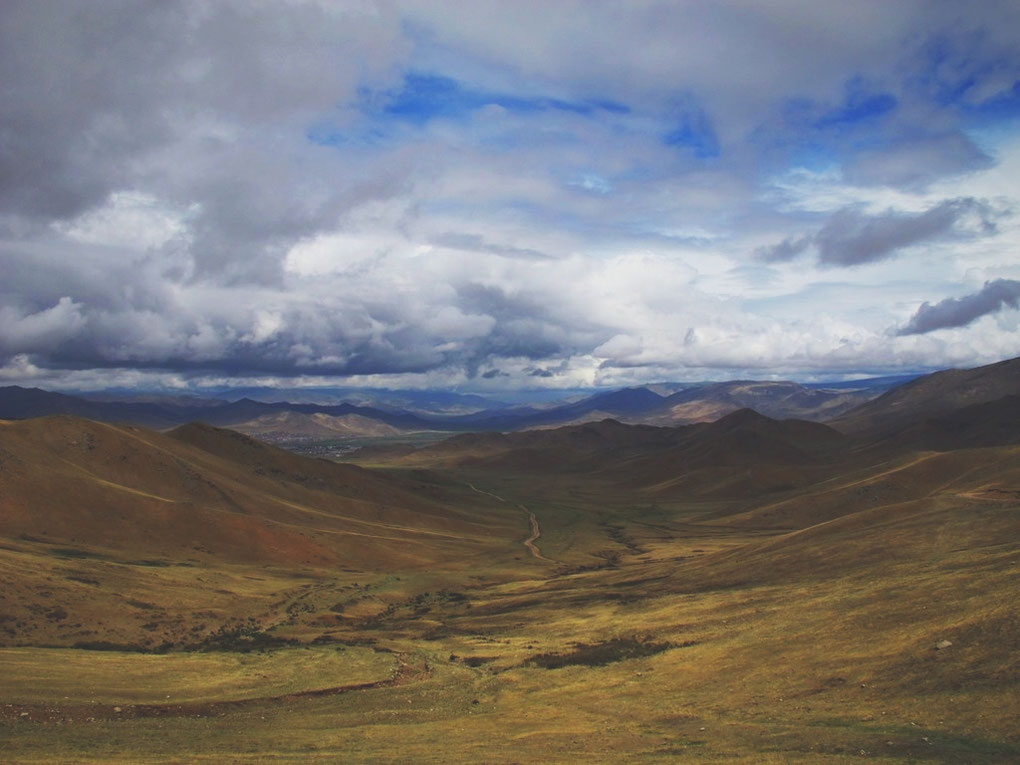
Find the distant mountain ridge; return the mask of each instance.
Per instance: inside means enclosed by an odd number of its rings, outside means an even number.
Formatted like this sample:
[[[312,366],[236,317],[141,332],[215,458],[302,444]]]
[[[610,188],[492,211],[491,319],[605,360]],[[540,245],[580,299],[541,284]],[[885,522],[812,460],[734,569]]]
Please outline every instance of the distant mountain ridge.
[[[246,422],[233,425],[232,429],[260,438],[272,438],[276,440],[291,438],[322,438],[352,436],[395,436],[404,431],[375,419],[356,414],[349,414],[337,416],[321,413],[308,414],[291,411],[282,411],[262,415]]]
[[[346,403],[337,405],[291,404],[286,402],[268,403],[245,399],[227,403],[195,405],[189,404],[178,406],[166,404],[90,400],[41,390],[9,386],[0,389],[0,419],[18,420],[57,414],[67,414],[103,422],[129,423],[157,429],[166,429],[195,421],[217,426],[229,427],[289,411],[309,415],[321,414],[336,417],[355,415],[399,429],[429,430],[437,427],[434,422],[406,412],[390,412]]]
[[[669,405],[670,400],[644,388],[631,388],[597,394],[583,400],[544,409],[525,407],[455,416],[424,416],[405,411],[392,411],[346,403],[330,405],[282,402],[269,403],[245,398],[231,402],[204,402],[200,404],[185,400],[178,405],[169,400],[138,402],[92,400],[48,391],[11,386],[0,388],[0,419],[24,419],[55,414],[68,414],[105,422],[125,422],[158,429],[168,429],[194,420],[222,427],[239,427],[245,432],[255,432],[272,417],[287,413],[336,417],[356,416],[362,418],[363,429],[372,430],[366,419],[400,431],[444,430],[449,431],[505,430],[509,431],[549,425],[559,425],[582,419],[613,417],[633,422],[652,416]],[[737,404],[727,404],[727,411],[737,408]],[[667,416],[661,416],[665,423],[671,419]],[[299,430],[308,430],[307,422]]]
[[[588,474],[652,493],[673,492],[731,498],[800,486],[820,478],[831,463],[866,465],[880,464],[896,454],[1014,446],[1020,442],[1020,394],[1009,392],[1020,389],[1020,358],[980,368],[936,373],[913,381],[826,424],[793,418],[773,418],[747,407],[728,413],[713,421],[666,427],[643,424],[626,424],[610,419],[555,428],[506,433],[479,433],[460,435],[416,450],[366,451],[364,464],[531,472],[539,475],[563,473]],[[689,397],[701,408],[708,402],[723,405],[734,390],[758,387],[753,383],[734,382],[714,386],[722,394],[713,399],[691,397],[692,391],[659,398],[670,403]],[[785,386],[792,397],[802,396],[803,387]],[[639,403],[648,397],[627,395],[620,400]]]
[[[781,381],[740,380],[695,384],[661,384],[598,392],[585,398],[546,406],[506,406],[497,402],[495,408],[460,414],[449,414],[459,408],[478,405],[481,399],[460,394],[423,393],[407,398],[414,407],[432,401],[442,410],[424,413],[386,406],[380,407],[348,402],[332,404],[279,401],[269,402],[243,398],[232,402],[155,396],[123,401],[107,395],[86,398],[15,386],[0,388],[0,419],[23,419],[54,414],[69,414],[99,421],[130,423],[165,430],[194,420],[251,433],[292,433],[297,437],[394,434],[427,431],[467,432],[490,431],[508,432],[614,419],[624,423],[671,426],[714,421],[745,408],[772,418],[829,422],[847,433],[865,432],[877,427],[893,428],[897,422],[946,414],[961,406],[989,402],[1007,395],[1020,395],[1020,358],[970,370],[949,370],[917,378],[892,388],[903,377],[877,378],[828,386]],[[347,418],[347,424],[320,419],[316,425],[314,417]]]
[[[760,381],[741,380],[687,386],[669,395],[662,395],[651,388],[660,386],[627,388],[594,395],[578,401],[546,409],[516,408],[495,412],[481,412],[445,421],[463,430],[494,430],[505,431],[597,421],[608,417],[632,424],[675,425],[712,421],[741,409],[750,408],[769,417],[784,419],[791,418],[823,421],[846,412],[872,399],[886,389],[885,384],[862,385],[858,388],[812,388],[788,381]]]
[[[19,420],[61,414],[72,415],[103,422],[123,421],[154,428],[165,428],[180,424],[178,408],[151,403],[133,403],[92,401],[64,394],[46,391],[36,388],[24,388],[17,386],[0,387],[0,419]]]
[[[822,421],[843,413],[873,398],[877,393],[872,389],[859,391],[813,389],[788,381],[770,382],[740,380],[707,385],[695,389],[680,391],[666,398],[662,407],[650,413],[648,421],[677,424],[714,420],[731,412],[747,408],[773,418],[793,418]]]
[[[824,424],[798,420],[775,420],[748,409],[740,409],[716,421],[671,427],[625,424],[612,419],[551,429],[513,432],[464,434],[412,451],[404,449],[368,449],[361,458],[356,452],[350,459],[362,465],[448,470],[481,471],[487,475],[531,474],[541,481],[558,476],[585,477],[652,498],[700,497],[707,500],[743,498],[807,485],[825,477],[852,452],[853,440]]]

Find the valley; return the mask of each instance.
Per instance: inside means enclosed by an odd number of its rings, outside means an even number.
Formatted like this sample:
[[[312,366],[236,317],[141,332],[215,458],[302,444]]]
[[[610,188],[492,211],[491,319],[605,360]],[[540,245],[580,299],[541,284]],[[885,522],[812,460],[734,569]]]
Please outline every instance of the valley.
[[[1008,392],[969,411],[965,429],[947,411],[902,423],[896,434],[765,417],[748,409],[682,428],[605,421],[515,433],[462,434],[445,441],[354,451],[345,463],[296,455],[229,430],[194,423],[161,432],[61,415],[0,423],[0,663],[3,669],[0,739],[7,762],[576,762],[763,762],[1003,763],[1020,760],[1017,583],[1020,548],[1020,450]]]
[[[674,765],[1020,765],[1020,0],[878,2],[594,0],[0,0],[0,765]]]

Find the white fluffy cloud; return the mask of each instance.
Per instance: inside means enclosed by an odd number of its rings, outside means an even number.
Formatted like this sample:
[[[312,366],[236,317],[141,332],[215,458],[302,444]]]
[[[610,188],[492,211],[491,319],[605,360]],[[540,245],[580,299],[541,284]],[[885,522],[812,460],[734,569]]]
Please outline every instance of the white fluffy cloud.
[[[793,1],[685,5],[647,0],[622,5],[565,0],[515,3],[291,2],[42,3],[13,0],[0,9],[0,366],[4,379],[166,381],[344,377],[364,384],[571,385],[746,374],[817,375],[980,363],[1020,353],[1012,303],[930,332],[902,332],[992,283],[1018,281],[1020,139],[1014,119],[1020,112],[1020,10],[1011,2],[987,2],[966,10],[926,0],[846,4]]]

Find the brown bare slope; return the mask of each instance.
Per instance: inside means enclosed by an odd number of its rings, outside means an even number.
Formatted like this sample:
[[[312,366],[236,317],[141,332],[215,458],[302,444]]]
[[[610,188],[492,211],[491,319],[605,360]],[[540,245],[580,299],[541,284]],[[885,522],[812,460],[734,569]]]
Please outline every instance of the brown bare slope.
[[[1020,500],[1020,448],[1014,446],[939,452],[902,452],[886,462],[862,467],[838,462],[838,469],[806,489],[793,495],[757,503],[753,510],[727,517],[725,523],[754,528],[772,528],[803,529],[846,516],[882,508],[906,506],[913,502],[926,501],[942,496],[967,499],[974,503]]]
[[[745,465],[749,463],[812,463],[818,461],[825,453],[840,446],[845,440],[838,432],[822,424],[794,419],[776,420],[749,409],[741,409],[710,424],[691,428],[690,435],[681,446],[685,453],[685,463],[695,465]]]
[[[847,437],[823,424],[798,420],[777,421],[745,408],[714,422],[672,428],[624,424],[611,420],[561,428],[504,434],[491,433],[459,435],[413,452],[367,455],[367,462],[407,467],[454,468],[550,476],[590,476],[592,481],[611,484],[623,490],[670,496],[736,498],[800,487],[828,476],[849,445]]]
[[[645,416],[641,421],[659,425],[677,425],[713,421],[738,410],[748,408],[771,418],[819,421],[833,418],[873,398],[874,394],[868,391],[857,391],[810,389],[793,382],[781,381],[729,381],[701,386],[673,394],[664,400],[664,407]]]
[[[508,433],[483,433],[461,434],[405,455],[393,455],[394,464],[450,467],[461,466],[532,470],[554,473],[565,470],[597,469],[607,461],[662,448],[674,443],[678,430],[642,425],[626,425],[611,419],[563,427]]]
[[[618,484],[658,496],[685,497],[742,498],[805,486],[828,475],[847,449],[847,438],[825,425],[801,420],[773,420],[747,408],[730,414],[715,422],[679,428],[675,446],[629,459],[610,467],[608,472]]]
[[[884,437],[895,433],[906,424],[915,424],[931,418],[947,414],[964,407],[995,401],[1011,395],[1020,395],[1020,357],[985,366],[964,370],[948,370],[934,373],[909,382],[829,422],[836,429],[849,434],[865,434]]]
[[[948,414],[930,418],[905,428],[893,437],[895,443],[922,449],[948,450],[1016,444],[1020,442],[1020,396],[1010,395],[996,400],[963,407]]]
[[[297,566],[353,566],[372,570],[423,565],[445,557],[469,558],[500,546],[499,534],[513,540],[519,519],[488,518],[485,526],[436,488],[381,478],[357,467],[299,457],[231,431],[194,424],[165,435],[133,427],[121,427],[63,416],[4,423],[0,428],[0,537],[27,538],[121,556],[183,558],[214,554],[217,559]]]
[[[253,419],[231,424],[230,428],[250,435],[266,437],[268,436],[298,438],[321,438],[355,436],[381,436],[398,435],[403,431],[386,423],[356,414],[351,414],[336,416],[320,413],[307,414],[290,411],[284,411],[263,415]]]

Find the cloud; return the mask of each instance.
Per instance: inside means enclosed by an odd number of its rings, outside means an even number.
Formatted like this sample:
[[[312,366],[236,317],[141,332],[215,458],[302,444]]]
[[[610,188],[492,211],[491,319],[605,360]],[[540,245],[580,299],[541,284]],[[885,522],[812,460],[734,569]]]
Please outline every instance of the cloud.
[[[865,150],[850,158],[843,168],[846,181],[859,184],[892,186],[910,188],[923,188],[935,180],[991,167],[994,161],[961,131],[957,130],[942,135],[926,136],[894,141],[883,147]]]
[[[835,212],[815,234],[794,239],[788,238],[775,245],[759,248],[755,253],[765,261],[778,262],[791,260],[813,245],[817,249],[819,265],[847,267],[888,259],[905,248],[950,237],[957,233],[988,236],[996,231],[995,218],[1000,214],[986,201],[968,197],[945,200],[920,213],[904,213],[891,210],[876,215],[868,214],[855,207],[846,207]]]
[[[481,235],[462,233],[448,232],[435,235],[430,238],[430,244],[441,247],[445,247],[458,250],[481,252],[511,258],[519,258],[543,260],[552,258],[552,256],[534,249],[497,244],[487,242]]]
[[[776,245],[761,247],[756,250],[756,256],[768,262],[785,262],[795,258],[810,247],[813,239],[811,236],[803,236],[798,238],[788,237]]]
[[[986,235],[995,232],[994,213],[989,203],[972,198],[957,198],[943,201],[920,214],[907,214],[890,211],[880,215],[869,216],[850,208],[835,213],[815,235],[814,242],[818,250],[820,264],[830,266],[851,266],[891,257],[897,250],[942,238],[952,233],[954,226],[968,218],[976,218],[978,233]]]
[[[968,279],[1018,279],[1016,223],[997,211],[1017,206],[1018,138],[1012,122],[1020,46],[1016,3],[988,1],[968,10],[963,31],[955,7],[918,0],[876,5],[867,15],[846,4],[775,1],[755,6],[723,0],[693,12],[661,0],[632,0],[626,11],[585,0],[453,3],[291,0],[283,4],[173,0],[158,3],[7,0],[0,13],[0,367],[44,379],[165,379],[355,377],[482,384],[487,369],[504,372],[489,384],[592,384],[598,380],[683,376],[686,369],[794,368],[955,358],[938,337],[885,335],[898,307],[968,271]],[[830,196],[807,193],[799,207],[770,195],[774,179],[798,173],[832,177]],[[1014,346],[1005,332],[963,344],[987,358]],[[894,257],[913,245],[937,244],[919,274]],[[831,267],[882,262],[882,284],[871,269],[843,269],[834,287]]]
[[[997,279],[985,283],[984,287],[977,292],[958,298],[947,298],[933,305],[927,302],[922,304],[904,327],[896,333],[901,336],[923,334],[939,329],[966,326],[982,316],[996,312],[1006,307],[1017,309],[1020,298],[1020,281],[1008,279]]]
[[[42,376],[44,372],[30,361],[27,354],[18,354],[13,356],[4,364],[0,368],[0,380],[6,381],[19,382],[29,381]]]
[[[0,353],[11,356],[34,350],[53,350],[62,342],[74,337],[83,326],[85,322],[82,305],[74,302],[70,297],[64,296],[53,306],[33,313],[21,314],[11,306],[0,306]]]
[[[116,1],[109,4],[37,3],[12,0],[0,10],[0,70],[6,72],[0,87],[0,213],[45,222],[66,222],[81,217],[78,227],[86,237],[106,222],[82,217],[131,194],[168,207],[193,209],[188,247],[199,272],[222,274],[227,280],[276,280],[282,244],[329,224],[352,200],[372,195],[371,185],[356,177],[340,183],[339,163],[310,144],[294,141],[281,153],[281,137],[301,134],[303,120],[353,99],[362,82],[388,78],[391,65],[408,51],[393,15],[381,6],[324,8],[314,3],[289,3],[284,24],[271,6],[238,2],[207,4],[182,0],[143,5]]]

